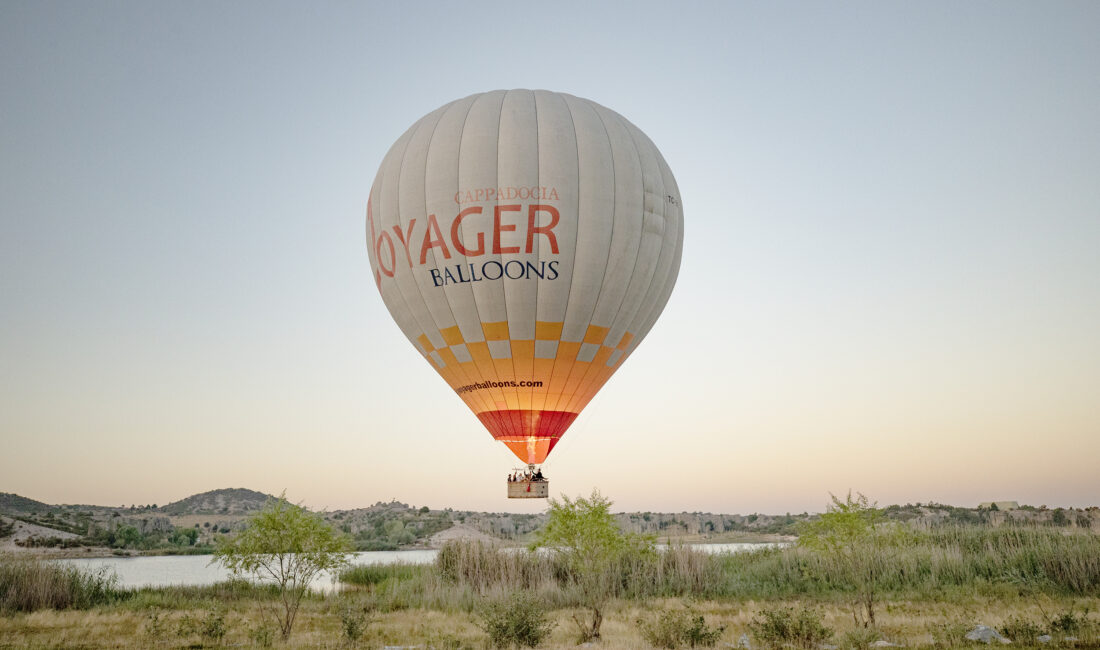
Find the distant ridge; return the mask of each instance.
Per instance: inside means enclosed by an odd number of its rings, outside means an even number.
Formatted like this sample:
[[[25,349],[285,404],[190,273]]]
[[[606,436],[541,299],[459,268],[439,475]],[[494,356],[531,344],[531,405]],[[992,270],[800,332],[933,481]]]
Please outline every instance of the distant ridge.
[[[15,513],[31,513],[44,512],[49,510],[51,506],[47,504],[12,493],[8,493],[0,492],[0,512]]]
[[[222,515],[240,515],[259,511],[267,501],[277,497],[245,488],[224,488],[210,491],[190,496],[156,509],[160,512],[171,515],[199,514]]]

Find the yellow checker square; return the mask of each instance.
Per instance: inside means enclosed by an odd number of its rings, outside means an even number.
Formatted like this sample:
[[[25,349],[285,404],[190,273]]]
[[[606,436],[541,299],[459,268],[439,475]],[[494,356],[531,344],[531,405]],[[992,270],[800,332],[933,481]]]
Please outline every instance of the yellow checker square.
[[[606,337],[610,328],[590,325],[587,330],[584,338],[584,342],[598,345],[602,343]]]
[[[482,327],[486,340],[505,340],[509,339],[508,321],[501,321],[499,322],[482,323]]]
[[[491,362],[491,358],[487,342],[476,342],[474,343],[468,343],[467,346],[471,356],[480,366]]]
[[[534,358],[534,341],[511,340],[512,357],[515,364],[521,364],[529,368]]]
[[[563,341],[559,344],[556,359],[564,361],[570,364],[574,361],[581,346],[581,342],[571,342]]]
[[[625,332],[621,339],[616,348],[620,350],[625,350],[628,345],[630,344],[634,337],[633,333],[629,332]]]
[[[592,361],[593,364],[604,365],[614,350],[613,348],[605,346],[601,346],[595,355]]]
[[[416,340],[421,345],[426,355],[435,349],[428,338],[425,334],[421,334]]]
[[[453,352],[448,348],[444,348],[439,351],[439,354],[444,361],[446,365],[453,367],[458,365],[458,361]]]
[[[440,330],[440,333],[447,345],[457,345],[464,342],[461,332],[457,325]]]
[[[563,322],[558,322],[536,321],[535,340],[560,340],[563,327]]]

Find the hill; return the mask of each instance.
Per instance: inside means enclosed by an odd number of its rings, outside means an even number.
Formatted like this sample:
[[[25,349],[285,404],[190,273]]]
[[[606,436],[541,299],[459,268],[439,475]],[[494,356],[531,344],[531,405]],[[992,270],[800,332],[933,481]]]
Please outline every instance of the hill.
[[[0,493],[0,514],[35,527],[31,538],[7,541],[22,547],[98,547],[121,551],[191,552],[209,548],[221,537],[245,528],[247,516],[260,510],[273,496],[249,489],[235,488],[206,491],[165,505],[119,506],[51,505],[13,494]],[[489,538],[512,544],[526,543],[547,520],[547,513],[474,512],[411,506],[394,500],[367,507],[320,513],[332,525],[349,536],[358,551],[432,547],[448,537]],[[695,512],[666,513],[636,512],[613,514],[624,531],[657,536],[659,541],[693,543],[755,542],[791,539],[798,534],[800,524],[817,516],[809,513],[773,515],[754,513],[748,515]],[[937,503],[893,505],[880,509],[886,519],[919,528],[934,528],[944,526],[1027,526],[1100,531],[1100,509],[1093,507],[1085,509],[1037,507],[1006,502],[1004,507],[961,508]],[[0,538],[10,538],[15,531],[7,521],[0,528]]]
[[[191,496],[158,508],[157,511],[169,515],[207,514],[212,515],[241,515],[259,511],[267,501],[277,497],[264,493],[242,488],[227,488],[209,491]]]
[[[50,505],[12,493],[4,493],[0,492],[0,512],[9,513],[21,513],[30,514],[48,511],[51,507]]]

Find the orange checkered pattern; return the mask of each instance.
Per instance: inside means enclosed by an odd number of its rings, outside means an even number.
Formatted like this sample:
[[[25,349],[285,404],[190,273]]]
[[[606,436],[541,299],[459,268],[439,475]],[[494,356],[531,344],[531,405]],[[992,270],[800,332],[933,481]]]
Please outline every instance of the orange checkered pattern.
[[[507,321],[482,323],[482,340],[466,341],[457,326],[438,331],[444,346],[436,347],[425,333],[416,338],[417,347],[450,386],[454,389],[497,439],[509,446],[523,462],[541,463],[578,414],[619,366],[634,338],[632,333],[626,332],[616,341],[607,340],[609,328],[590,325],[581,341],[562,341],[563,322],[537,321],[534,340],[511,340]]]

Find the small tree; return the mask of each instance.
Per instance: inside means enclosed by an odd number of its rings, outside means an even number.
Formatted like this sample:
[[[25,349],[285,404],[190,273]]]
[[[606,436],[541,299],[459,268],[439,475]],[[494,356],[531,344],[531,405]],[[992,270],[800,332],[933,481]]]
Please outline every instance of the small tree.
[[[877,596],[878,569],[887,559],[888,549],[896,547],[900,530],[896,526],[889,530],[885,527],[881,511],[864,494],[858,494],[854,500],[850,491],[844,501],[830,494],[833,504],[816,520],[805,522],[799,528],[799,545],[825,553],[834,559],[842,571],[851,577],[857,591],[857,602],[852,614],[856,624],[866,627],[875,625],[875,603]]]
[[[608,600],[615,594],[620,581],[617,572],[620,561],[631,552],[653,552],[653,539],[622,533],[609,510],[612,502],[595,490],[589,498],[577,497],[574,501],[564,496],[560,502],[550,498],[548,524],[539,531],[534,547],[545,546],[561,558],[570,578],[578,587],[584,607],[590,611],[585,617],[574,616],[582,642],[599,638],[604,609]]]
[[[278,586],[282,608],[276,614],[283,640],[289,638],[300,603],[311,582],[321,571],[338,569],[346,565],[350,545],[347,539],[325,524],[321,517],[299,506],[288,503],[283,493],[278,499],[269,501],[262,510],[249,518],[247,528],[235,537],[219,539],[214,558],[238,577],[251,576],[261,581],[272,582]]]

